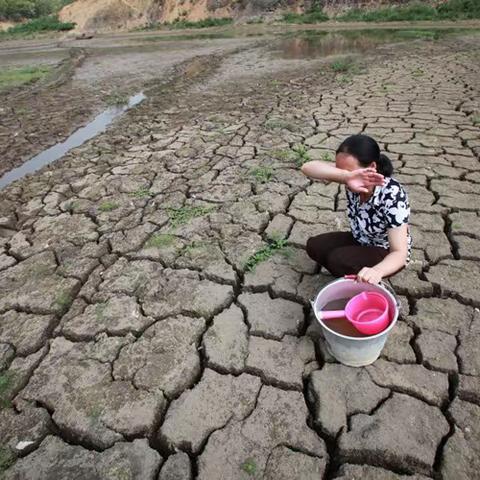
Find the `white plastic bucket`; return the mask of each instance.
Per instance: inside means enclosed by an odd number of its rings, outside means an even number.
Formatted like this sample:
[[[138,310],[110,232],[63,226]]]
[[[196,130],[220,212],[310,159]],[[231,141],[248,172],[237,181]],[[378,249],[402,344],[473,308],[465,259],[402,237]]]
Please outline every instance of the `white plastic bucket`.
[[[349,366],[358,367],[371,364],[378,358],[384,346],[389,333],[396,323],[398,318],[400,305],[392,292],[383,284],[374,285],[366,283],[357,282],[353,280],[341,278],[330,283],[320,290],[312,304],[315,315],[320,325],[331,354],[341,363]],[[374,291],[382,294],[388,299],[391,322],[385,330],[376,335],[365,337],[354,337],[343,335],[329,328],[329,323],[336,320],[323,321],[318,313],[326,305],[335,300],[350,298],[363,291]]]

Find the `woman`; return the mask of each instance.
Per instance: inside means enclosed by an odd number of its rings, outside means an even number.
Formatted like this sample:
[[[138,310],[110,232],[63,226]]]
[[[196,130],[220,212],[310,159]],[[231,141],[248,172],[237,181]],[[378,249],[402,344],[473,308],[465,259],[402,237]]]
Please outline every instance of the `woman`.
[[[301,172],[314,179],[341,183],[346,185],[347,203],[351,232],[332,232],[309,238],[306,246],[308,255],[335,276],[342,276],[355,273],[359,282],[377,283],[383,278],[388,277],[403,269],[410,259],[411,247],[412,242],[408,225],[410,209],[407,195],[399,182],[392,178],[393,168],[391,161],[384,155],[380,153],[380,148],[375,140],[365,135],[354,135],[347,138],[337,149],[335,166],[327,162],[313,161],[304,164]]]

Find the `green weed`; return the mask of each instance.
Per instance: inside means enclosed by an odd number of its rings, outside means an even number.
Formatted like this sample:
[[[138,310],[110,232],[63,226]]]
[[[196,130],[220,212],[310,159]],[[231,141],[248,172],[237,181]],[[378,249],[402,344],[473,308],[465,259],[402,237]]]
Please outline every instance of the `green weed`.
[[[99,205],[98,209],[103,212],[109,212],[119,208],[119,205],[117,203],[110,201],[104,201]]]
[[[153,194],[148,188],[143,187],[132,193],[129,195],[136,198],[149,198],[153,196]]]
[[[58,306],[60,307],[61,314],[66,312],[73,301],[73,299],[69,293],[64,291],[65,292],[60,292],[57,296],[54,303]]]
[[[174,235],[168,234],[156,234],[151,236],[145,245],[148,248],[159,248],[172,246],[176,238]]]
[[[283,119],[277,118],[272,118],[267,120],[264,124],[265,128],[272,130],[277,129],[284,129],[288,130],[292,132],[296,131],[296,127],[293,123]]]
[[[171,23],[165,23],[164,25],[170,28],[175,29],[200,28],[205,28],[217,26],[221,26],[228,25],[233,23],[233,18],[207,18],[202,20],[196,21],[189,21],[182,19],[177,19]]]
[[[472,116],[472,121],[473,125],[478,126],[476,125],[480,125],[480,114],[476,114]]]
[[[419,77],[423,76],[425,72],[420,68],[413,69],[411,73],[413,77]]]
[[[271,179],[273,175],[273,169],[270,167],[257,167],[250,170],[250,175],[254,177],[258,183],[266,183],[271,180]]]
[[[7,447],[1,447],[0,445],[0,473],[6,470],[14,464],[16,458],[12,451]]]
[[[124,94],[122,94],[118,92],[112,92],[105,98],[105,103],[106,101],[107,105],[114,106],[124,105],[128,103],[128,96]]]
[[[245,471],[247,474],[251,475],[255,475],[257,468],[257,466],[254,459],[252,458],[247,458],[244,463],[240,466],[241,470]]]
[[[270,156],[278,159],[283,161],[287,161],[292,160],[293,156],[293,152],[291,150],[287,149],[274,149],[269,152]]]
[[[283,15],[282,20],[286,23],[305,24],[309,24],[320,23],[328,20],[328,17],[319,6],[315,5],[312,9],[302,14],[294,13],[287,13]]]
[[[332,162],[333,160],[333,154],[332,154],[329,152],[323,152],[321,156],[322,161],[328,162]]]
[[[214,210],[214,207],[192,206],[186,206],[179,208],[167,208],[167,212],[170,219],[170,225],[174,228],[182,224],[185,224],[192,219],[201,216],[206,215]]]
[[[16,87],[27,84],[33,83],[46,77],[51,71],[51,66],[26,66],[28,67],[12,68],[5,68],[0,71],[0,90],[10,88]]]
[[[330,68],[336,73],[342,73],[351,72],[355,69],[355,65],[352,60],[351,58],[342,58],[344,59],[339,59],[334,61],[330,64]]]
[[[308,153],[308,149],[302,144],[298,144],[293,147],[292,150],[294,154],[294,159],[296,166],[300,168],[305,163],[311,160],[311,158],[309,154]]]
[[[0,409],[7,408],[11,406],[11,401],[9,397],[9,394],[13,385],[13,381],[14,377],[13,373],[9,372],[5,372],[0,375]]]
[[[248,273],[255,269],[256,265],[270,258],[276,253],[281,251],[287,248],[287,240],[284,238],[281,239],[277,238],[269,239],[268,244],[263,247],[255,253],[249,257],[245,264],[245,269]]]
[[[9,28],[9,29],[0,33],[0,39],[7,39],[10,37],[17,37],[28,36],[37,33],[41,33],[51,31],[65,31],[75,29],[75,23],[66,22],[62,22],[55,16],[47,16],[45,17],[37,18],[25,23],[22,23]],[[0,0],[0,5],[2,4],[2,0]]]

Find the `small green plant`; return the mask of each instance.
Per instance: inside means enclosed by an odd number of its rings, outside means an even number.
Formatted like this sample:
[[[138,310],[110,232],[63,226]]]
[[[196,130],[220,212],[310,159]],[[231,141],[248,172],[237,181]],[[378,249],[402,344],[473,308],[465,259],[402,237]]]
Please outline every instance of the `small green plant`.
[[[104,301],[103,303],[99,303],[95,305],[95,312],[96,318],[98,321],[102,321],[104,318],[104,313],[107,306],[107,305]]]
[[[423,76],[425,72],[420,68],[413,69],[411,73],[413,77],[419,77]]]
[[[250,175],[254,177],[258,183],[266,183],[271,180],[271,179],[273,175],[273,169],[270,167],[263,166],[265,167],[259,166],[261,167],[257,167],[250,170]]]
[[[292,150],[288,149],[274,149],[269,152],[270,156],[278,159],[283,161],[287,161],[292,160],[293,154]]]
[[[255,269],[256,265],[270,258],[276,253],[281,251],[287,249],[287,240],[284,238],[271,238],[265,246],[249,257],[245,264],[245,269],[248,273]]]
[[[329,152],[323,152],[321,156],[322,161],[329,162],[333,161],[333,157],[331,153]]]
[[[196,217],[206,215],[214,210],[213,206],[209,207],[199,206],[185,206],[180,208],[167,208],[167,212],[170,219],[170,225],[174,228],[182,224],[188,223],[188,221]]]
[[[148,188],[144,187],[143,187],[133,192],[129,195],[136,198],[149,198],[153,196],[153,194]]]
[[[159,248],[172,246],[174,242],[176,237],[170,234],[153,234],[148,240],[145,245],[148,248]]]
[[[11,68],[5,68],[0,71],[0,90],[33,83],[46,77],[51,71],[51,66],[27,66],[29,67]]]
[[[353,70],[354,68],[354,64],[351,58],[344,58],[342,59],[338,59],[334,61],[330,64],[331,69],[335,72],[338,73],[345,73]]]
[[[1,447],[0,445],[0,473],[6,470],[10,467],[15,463],[15,458],[16,458],[13,452],[7,447]]]
[[[296,166],[300,168],[303,164],[311,160],[310,156],[308,153],[308,149],[302,144],[298,144],[293,147],[292,150],[294,154],[294,159]]]
[[[128,96],[119,92],[112,92],[105,97],[105,101],[107,105],[114,106],[124,105],[128,103]]]
[[[170,28],[175,29],[198,28],[205,28],[217,26],[221,26],[228,25],[234,22],[232,18],[207,18],[202,20],[196,21],[190,21],[183,19],[178,18],[171,23],[167,23],[163,24]]]
[[[65,211],[72,213],[79,207],[79,202],[75,201],[70,201],[66,203],[64,207]]]
[[[255,475],[257,468],[256,461],[252,458],[247,458],[244,463],[240,466],[241,470],[245,471],[247,474],[251,475]]]
[[[67,311],[73,300],[72,296],[67,292],[63,291],[58,294],[55,300],[55,304],[60,307],[60,309],[61,313],[65,313]]]
[[[290,131],[293,132],[296,130],[296,126],[292,123],[286,120],[279,118],[270,118],[264,123],[265,128],[272,130],[279,129],[285,129]]]
[[[0,38],[4,38],[26,36],[40,32],[57,31],[65,31],[75,29],[75,23],[59,21],[58,16],[47,16],[43,17],[37,18],[27,22],[16,25],[3,32],[0,32]]]
[[[118,208],[120,206],[116,203],[111,201],[104,201],[98,207],[100,211],[105,212],[109,212],[114,210]]]
[[[0,375],[0,409],[7,408],[11,406],[11,401],[9,397],[9,394],[13,385],[13,381],[14,377],[13,373],[7,371],[1,374]]]
[[[478,126],[476,125],[480,125],[480,114],[476,114],[472,116],[472,121],[473,125]]]
[[[314,5],[312,9],[302,14],[294,13],[288,13],[284,14],[282,20],[287,23],[306,24],[311,24],[323,22],[329,19],[327,15],[323,11],[320,6]]]

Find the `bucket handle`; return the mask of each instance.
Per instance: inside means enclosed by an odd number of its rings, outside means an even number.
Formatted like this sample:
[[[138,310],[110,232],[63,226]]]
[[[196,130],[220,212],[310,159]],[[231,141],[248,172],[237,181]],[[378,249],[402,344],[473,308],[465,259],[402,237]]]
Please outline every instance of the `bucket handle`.
[[[380,281],[379,284],[380,285],[384,288],[391,293],[395,301],[398,310],[399,308],[400,310],[401,305],[399,301],[396,297],[396,295],[394,291],[390,285],[383,281]],[[357,276],[358,275],[352,274],[348,275],[345,275],[344,278],[347,279],[356,280]]]

